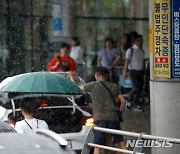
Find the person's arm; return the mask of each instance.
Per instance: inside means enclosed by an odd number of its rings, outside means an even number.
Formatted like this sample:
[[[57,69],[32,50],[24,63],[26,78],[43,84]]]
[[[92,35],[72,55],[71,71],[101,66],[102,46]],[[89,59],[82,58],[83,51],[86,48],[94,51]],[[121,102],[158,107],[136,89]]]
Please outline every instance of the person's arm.
[[[75,72],[69,71],[65,73],[69,74],[68,75],[71,81],[74,81],[72,82],[76,83],[75,80],[74,75],[75,77]],[[84,85],[80,85],[79,87],[81,90],[85,90]]]
[[[117,96],[118,102],[122,103],[121,104],[119,108],[120,111],[124,111],[125,110],[126,102],[126,101],[123,95],[121,94]]]
[[[109,69],[111,70],[112,69],[118,64],[120,60],[120,56],[117,56],[111,65]]]
[[[68,76],[72,82],[76,83],[75,80],[75,72],[69,71],[67,72],[66,72]]]
[[[84,85],[80,85],[79,87],[81,90],[85,90]]]
[[[101,63],[99,57],[97,60],[97,66],[101,66]]]
[[[48,65],[48,71],[53,72],[51,71],[56,71],[60,65],[60,62],[59,61],[56,57],[52,59]]]
[[[101,63],[102,51],[99,51],[97,61],[97,66],[101,66]]]
[[[49,129],[49,127],[47,123],[45,122],[47,121],[42,121],[43,123],[43,127],[41,128],[45,129]]]
[[[130,48],[126,51],[125,64],[124,65],[123,76],[125,80],[127,77],[128,70],[128,66],[130,62],[132,57],[131,56],[131,48]]]
[[[127,77],[128,70],[128,66],[130,62],[130,59],[125,59],[124,69],[123,72],[123,76],[125,80]]]
[[[16,122],[15,127],[15,129],[18,133],[23,134],[25,132],[23,130],[20,122]]]
[[[109,67],[109,70],[111,70],[116,67],[117,63],[118,64],[120,60],[120,52],[116,49],[115,48],[114,59],[114,60]]]
[[[93,90],[92,86],[94,82],[93,80],[92,82],[86,83],[88,84],[77,86],[82,90],[83,90],[87,92],[91,92],[92,88]],[[73,81],[75,84],[74,76],[74,72],[70,71],[68,72],[67,73],[71,81]]]
[[[55,65],[51,67],[51,71],[53,71],[57,69],[60,65],[60,64],[59,60],[58,63],[57,61]]]
[[[70,69],[72,72],[76,72],[76,65],[75,61],[71,58],[69,57],[70,58],[69,61],[69,65]]]

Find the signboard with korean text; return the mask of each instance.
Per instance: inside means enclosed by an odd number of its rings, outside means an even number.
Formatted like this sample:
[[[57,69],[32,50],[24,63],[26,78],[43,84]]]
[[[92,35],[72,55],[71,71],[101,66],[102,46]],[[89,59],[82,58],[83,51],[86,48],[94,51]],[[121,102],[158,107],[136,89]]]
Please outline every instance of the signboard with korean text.
[[[171,33],[170,21],[171,17],[171,11],[170,0],[154,0],[153,3],[153,43],[154,41],[153,50],[153,77],[156,78],[171,78]]]
[[[53,7],[53,36],[56,37],[61,37],[63,35],[62,24],[62,11],[61,4],[54,4]]]
[[[172,26],[171,24],[172,33],[171,31],[172,35],[172,77],[175,78],[180,78],[180,28],[179,30],[180,26],[180,0],[172,0],[171,7],[172,8],[171,11],[172,18],[171,20]]]

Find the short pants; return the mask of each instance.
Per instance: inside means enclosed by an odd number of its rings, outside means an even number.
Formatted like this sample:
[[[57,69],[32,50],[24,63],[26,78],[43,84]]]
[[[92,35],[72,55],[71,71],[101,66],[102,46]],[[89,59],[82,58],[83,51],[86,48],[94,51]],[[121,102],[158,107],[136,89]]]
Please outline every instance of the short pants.
[[[118,121],[101,120],[100,120],[98,121],[96,121],[95,124],[97,127],[109,128],[112,129],[121,130],[120,122]],[[107,133],[99,132],[100,131],[95,131],[95,136],[93,142],[95,144],[105,145],[106,139],[106,137]],[[123,136],[121,135],[112,134],[113,138],[113,143],[115,144],[121,142],[119,141],[123,141]]]

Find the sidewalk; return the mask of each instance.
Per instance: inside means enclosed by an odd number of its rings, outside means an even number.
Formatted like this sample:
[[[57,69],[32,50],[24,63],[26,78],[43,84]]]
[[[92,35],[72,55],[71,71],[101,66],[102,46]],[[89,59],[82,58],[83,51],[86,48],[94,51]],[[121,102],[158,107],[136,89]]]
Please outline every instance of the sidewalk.
[[[148,104],[147,103],[144,107],[144,111],[142,112],[135,112],[131,110],[129,112],[128,110],[124,111],[123,116],[124,114],[124,122],[121,124],[122,130],[127,131],[139,133],[142,133],[143,132],[147,134],[150,134],[150,105]],[[147,154],[151,154],[150,149],[151,148],[144,148],[143,152],[145,152]],[[125,140],[130,139],[138,139],[136,138],[135,138],[124,136]]]

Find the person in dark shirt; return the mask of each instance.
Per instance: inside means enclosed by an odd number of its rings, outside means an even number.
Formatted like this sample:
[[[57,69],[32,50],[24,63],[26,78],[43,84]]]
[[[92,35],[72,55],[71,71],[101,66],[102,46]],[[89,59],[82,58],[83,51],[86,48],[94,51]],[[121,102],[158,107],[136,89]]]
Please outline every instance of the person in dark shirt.
[[[93,115],[95,122],[95,124],[99,127],[101,127],[113,129],[120,130],[121,128],[119,120],[117,113],[117,107],[111,95],[107,89],[102,85],[104,84],[109,89],[117,102],[117,104],[120,103],[119,105],[119,109],[122,113],[125,108],[125,100],[118,85],[109,81],[108,82],[110,72],[109,71],[106,67],[100,67],[96,68],[95,77],[96,81],[93,81],[79,87],[84,91],[91,93],[92,101],[92,105]],[[119,143],[120,147],[124,149],[126,149],[125,144],[123,140],[123,136],[119,135],[113,135],[113,139],[111,134],[108,135],[108,134],[100,132],[95,132],[94,143],[104,145],[113,146],[113,144]],[[100,150],[99,148],[95,148],[94,150],[94,154],[100,154]],[[72,73],[70,77],[73,81],[72,76],[73,78]]]

